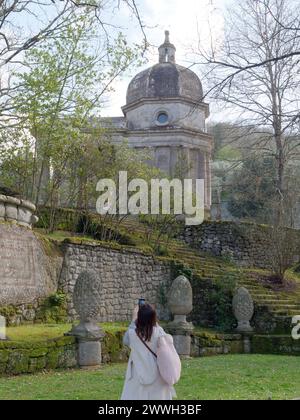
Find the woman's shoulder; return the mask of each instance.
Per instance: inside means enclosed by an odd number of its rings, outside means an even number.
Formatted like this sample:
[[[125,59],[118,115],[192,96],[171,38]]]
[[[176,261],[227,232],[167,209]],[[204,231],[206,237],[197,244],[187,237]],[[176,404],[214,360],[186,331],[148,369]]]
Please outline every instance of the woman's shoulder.
[[[157,323],[155,327],[154,326],[156,334],[159,337],[165,335],[166,335],[166,333],[162,327]]]

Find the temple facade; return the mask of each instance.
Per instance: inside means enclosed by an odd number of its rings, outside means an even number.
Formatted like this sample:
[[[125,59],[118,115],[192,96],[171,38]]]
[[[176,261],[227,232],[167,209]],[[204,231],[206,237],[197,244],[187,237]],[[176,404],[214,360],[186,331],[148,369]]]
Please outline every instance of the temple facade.
[[[188,68],[178,65],[175,60],[176,47],[169,41],[169,32],[165,30],[165,41],[158,49],[159,60],[157,64],[137,74],[130,82],[127,90],[126,103],[122,108],[123,116],[119,117],[101,118],[101,124],[111,128],[111,139],[116,144],[127,141],[129,146],[138,149],[150,149],[152,158],[151,164],[173,177],[179,177],[180,170],[185,178],[204,179],[205,191],[205,208],[209,213],[211,205],[211,171],[210,164],[213,139],[206,131],[206,120],[209,115],[209,105],[203,101],[203,92],[201,83],[197,75]]]

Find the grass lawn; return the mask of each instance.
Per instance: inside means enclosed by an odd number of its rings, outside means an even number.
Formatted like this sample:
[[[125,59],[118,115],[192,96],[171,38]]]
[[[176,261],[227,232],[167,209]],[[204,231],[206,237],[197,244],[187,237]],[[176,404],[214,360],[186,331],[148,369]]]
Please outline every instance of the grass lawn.
[[[176,388],[178,399],[216,399],[289,399],[300,397],[300,357],[268,355],[227,355],[184,360],[182,377]],[[107,400],[118,399],[122,389],[126,364],[106,365],[99,369],[90,371],[80,370],[59,371],[13,377],[0,377],[0,399],[64,399],[76,399]]]

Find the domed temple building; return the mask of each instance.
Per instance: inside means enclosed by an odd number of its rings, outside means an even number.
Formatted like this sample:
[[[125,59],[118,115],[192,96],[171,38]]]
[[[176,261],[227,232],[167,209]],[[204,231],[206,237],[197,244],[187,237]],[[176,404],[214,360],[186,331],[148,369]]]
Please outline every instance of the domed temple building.
[[[202,102],[203,94],[202,85],[197,75],[189,69],[177,64],[175,60],[176,47],[169,41],[169,32],[165,30],[165,42],[158,48],[159,54],[159,62],[153,66],[137,74],[130,82],[127,91],[126,104],[121,108],[125,117],[114,117],[101,119],[103,125],[110,124],[112,140],[115,144],[127,140],[129,146],[135,148],[150,148],[153,152],[153,164],[171,176],[177,177],[179,168],[184,168],[184,178],[205,179],[205,209],[209,212],[211,204],[211,182],[210,161],[213,139],[206,131],[205,121],[209,114],[209,104]]]

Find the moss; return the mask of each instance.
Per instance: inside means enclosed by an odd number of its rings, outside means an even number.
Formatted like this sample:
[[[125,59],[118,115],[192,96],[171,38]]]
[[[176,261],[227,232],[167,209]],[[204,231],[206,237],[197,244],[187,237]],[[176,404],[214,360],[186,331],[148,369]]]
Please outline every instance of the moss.
[[[9,355],[9,351],[7,350],[0,350],[0,364],[5,363],[8,361]]]
[[[53,340],[53,341],[57,347],[60,347],[72,344],[76,343],[75,342],[75,337],[71,336],[63,336],[65,337],[60,337]]]
[[[25,350],[15,350],[11,352],[10,353],[9,358],[6,369],[6,373],[11,374],[19,374],[28,372],[29,360],[29,352]]]
[[[47,353],[49,349],[46,347],[39,347],[41,348],[36,348],[31,351],[30,353],[30,357],[32,358],[36,358],[41,356],[45,356]]]
[[[36,316],[36,321],[49,324],[54,323],[65,323],[67,319],[67,309],[66,296],[62,293],[57,292],[57,293],[51,295],[44,299],[37,311]]]
[[[40,233],[36,231],[33,231],[33,232],[42,245],[43,248],[46,255],[53,258],[57,257],[61,257],[63,256],[62,251],[58,243],[55,241]]]
[[[39,371],[45,368],[46,364],[46,358],[44,357],[37,357],[35,358],[31,358],[29,361],[28,372],[30,373],[34,373]]]
[[[56,339],[30,343],[22,342],[17,343],[9,341],[5,342],[7,349],[0,349],[0,365],[4,366],[0,372],[15,375],[22,373],[33,373],[43,369],[54,369],[59,367],[64,368],[76,365],[75,341],[75,337],[59,337]]]
[[[51,349],[48,353],[46,359],[46,363],[45,365],[46,369],[53,369],[57,368],[59,362],[60,350],[56,348],[55,349]]]
[[[271,354],[279,354],[300,355],[300,343],[295,340],[289,335],[254,335],[252,338],[252,353]]]
[[[20,310],[16,307],[12,305],[9,305],[5,306],[0,306],[0,315],[4,316],[6,319],[7,325],[10,325],[12,321],[12,320],[16,315],[21,314]]]
[[[103,348],[102,351],[107,354],[109,355],[110,361],[117,361],[118,359],[119,354],[122,349],[123,346],[122,341],[123,333],[121,332],[112,333],[107,331],[102,344]]]
[[[31,341],[12,341],[9,340],[5,341],[0,341],[0,350],[5,349],[38,349],[47,347],[51,348],[56,346],[55,342],[51,340]]]
[[[193,333],[193,335],[198,338],[199,345],[202,347],[218,347],[222,345],[222,340],[219,338],[218,338],[216,334],[213,334],[205,332],[198,332]]]
[[[76,366],[77,366],[76,350],[74,345],[67,345],[69,346],[59,347],[58,358],[58,363],[57,367],[60,368],[70,368]]]
[[[239,354],[244,353],[243,341],[241,340],[237,340],[233,341],[225,341],[225,345],[228,349],[228,353],[233,354]]]

